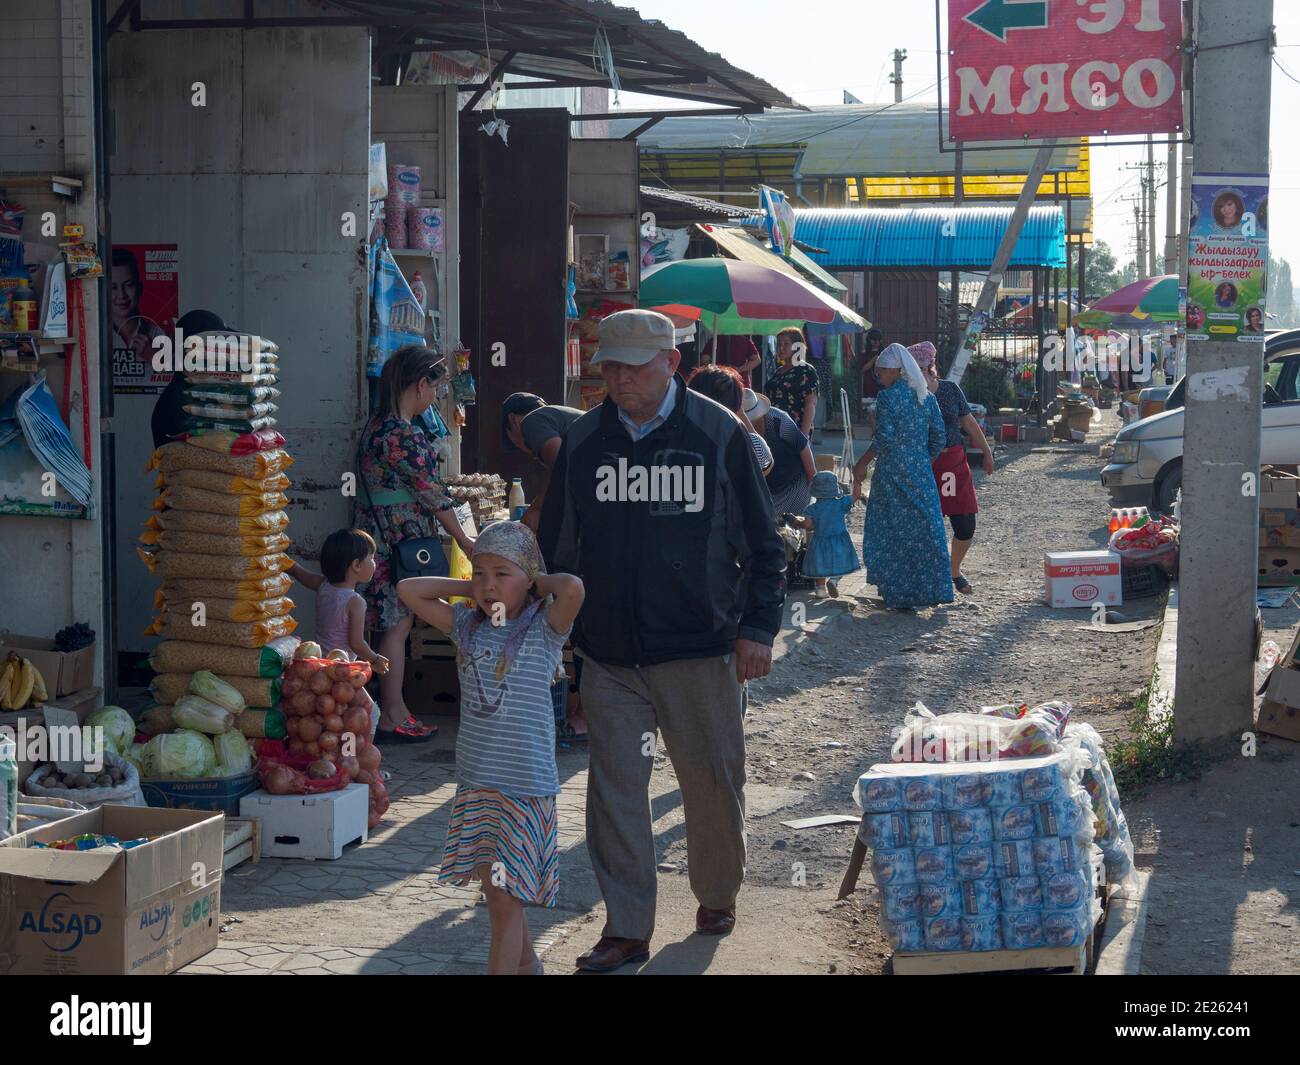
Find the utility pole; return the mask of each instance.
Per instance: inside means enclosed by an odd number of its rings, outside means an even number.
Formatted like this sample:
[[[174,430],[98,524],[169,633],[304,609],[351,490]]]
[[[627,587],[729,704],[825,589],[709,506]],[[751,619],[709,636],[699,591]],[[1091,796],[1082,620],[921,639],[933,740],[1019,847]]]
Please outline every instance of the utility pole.
[[[1186,291],[1189,275],[1189,235],[1191,207],[1191,195],[1194,154],[1193,143],[1189,140],[1183,143],[1180,172],[1178,269],[1180,289]],[[1186,373],[1187,353],[1186,331],[1184,322],[1180,335],[1176,377],[1181,377]],[[1190,107],[1190,93],[1184,93]]]
[[[1153,134],[1147,134],[1146,192],[1147,196],[1146,211],[1147,239],[1147,277],[1157,276],[1156,243],[1156,210],[1157,196],[1154,145]]]
[[[1136,280],[1146,276],[1147,264],[1145,208],[1146,200],[1145,189],[1138,196],[1129,198],[1133,204],[1134,246],[1134,259]]]
[[[960,271],[954,269],[950,276],[951,329],[954,357],[960,348],[962,337],[960,322]],[[954,188],[953,203],[959,209],[964,202],[964,159],[960,141],[958,142],[954,158]]]
[[[1037,152],[1019,196],[1006,230],[1003,234],[991,268],[983,284],[975,309],[963,334],[947,379],[959,384],[971,358],[972,347],[985,327],[994,305],[1003,277],[1041,183],[1049,165],[1058,140],[1051,138],[1043,142]]]
[[[1166,275],[1178,273],[1178,217],[1177,213],[1179,188],[1178,177],[1178,142],[1171,136],[1168,145],[1166,167],[1166,210],[1163,270]]]
[[[1183,453],[1178,628],[1173,731],[1176,745],[1215,740],[1236,742],[1253,729],[1258,511],[1258,494],[1253,488],[1260,466],[1263,345],[1229,340],[1189,341]],[[1201,3],[1197,15],[1195,93],[1206,106],[1197,108],[1197,175],[1267,175],[1269,171],[1270,78],[1274,3],[1270,0],[1236,0],[1233,4]]]
[[[894,86],[894,99],[896,103],[902,102],[903,96],[903,85],[902,64],[909,57],[906,49],[894,49],[893,54],[893,65],[894,69],[890,81]]]

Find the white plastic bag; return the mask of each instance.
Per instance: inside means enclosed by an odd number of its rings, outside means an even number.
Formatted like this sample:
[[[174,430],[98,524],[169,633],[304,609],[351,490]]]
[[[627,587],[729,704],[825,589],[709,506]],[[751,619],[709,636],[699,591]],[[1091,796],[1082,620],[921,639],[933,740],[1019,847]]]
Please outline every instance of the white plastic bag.
[[[105,804],[142,807],[147,806],[142,793],[139,774],[134,764],[115,754],[106,751],[104,757],[105,767],[115,766],[123,769],[125,776],[123,783],[112,787],[71,789],[45,786],[43,781],[58,770],[53,764],[36,768],[24,786],[26,793],[34,797],[65,799],[89,809],[93,809]]]

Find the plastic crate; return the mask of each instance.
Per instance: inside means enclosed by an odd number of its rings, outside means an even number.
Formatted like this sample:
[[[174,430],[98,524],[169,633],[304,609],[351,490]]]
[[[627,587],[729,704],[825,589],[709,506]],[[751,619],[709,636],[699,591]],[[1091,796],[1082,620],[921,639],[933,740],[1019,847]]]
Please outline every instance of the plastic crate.
[[[1136,566],[1123,566],[1121,570],[1122,584],[1123,601],[1152,597],[1161,593],[1170,583],[1167,575],[1161,567],[1148,564]]]

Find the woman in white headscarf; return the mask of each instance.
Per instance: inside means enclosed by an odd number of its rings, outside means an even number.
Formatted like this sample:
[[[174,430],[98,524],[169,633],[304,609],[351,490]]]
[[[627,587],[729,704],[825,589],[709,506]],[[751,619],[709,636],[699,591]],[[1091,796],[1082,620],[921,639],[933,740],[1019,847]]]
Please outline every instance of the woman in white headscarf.
[[[939,496],[931,465],[947,442],[943,417],[918,364],[904,346],[891,343],[877,359],[873,370],[882,388],[877,398],[876,428],[871,447],[853,467],[853,498],[860,497],[869,466],[875,464],[864,524],[863,556],[869,583],[875,585],[889,608],[908,609],[953,601],[954,595],[949,555]]]

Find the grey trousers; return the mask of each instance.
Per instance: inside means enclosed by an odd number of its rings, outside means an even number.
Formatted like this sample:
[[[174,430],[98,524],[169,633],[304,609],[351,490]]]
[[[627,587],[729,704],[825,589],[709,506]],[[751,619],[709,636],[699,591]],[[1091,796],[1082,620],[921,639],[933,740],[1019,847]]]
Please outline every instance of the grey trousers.
[[[584,656],[580,694],[588,722],[590,755],[586,820],[589,852],[607,910],[603,936],[649,940],[654,929],[656,902],[656,853],[649,794],[657,730],[661,735],[679,781],[686,826],[690,887],[701,905],[711,909],[732,909],[744,878],[746,849],[744,813],[745,757],[741,684],[736,679],[732,655],[638,667],[604,666]]]

